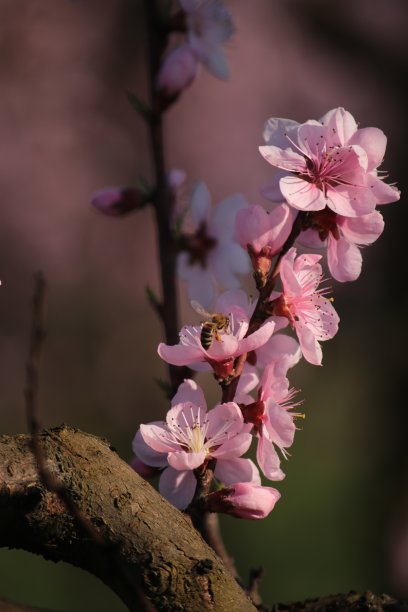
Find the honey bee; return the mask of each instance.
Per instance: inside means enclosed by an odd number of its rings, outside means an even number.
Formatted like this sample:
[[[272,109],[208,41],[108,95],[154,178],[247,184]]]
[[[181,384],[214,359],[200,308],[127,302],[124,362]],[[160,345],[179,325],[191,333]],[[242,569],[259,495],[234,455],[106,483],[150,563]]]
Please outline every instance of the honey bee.
[[[215,338],[219,342],[222,340],[219,332],[228,330],[230,324],[229,317],[221,313],[208,313],[197,301],[193,300],[191,303],[192,308],[199,314],[207,318],[202,324],[200,339],[202,347],[206,350],[210,348]]]

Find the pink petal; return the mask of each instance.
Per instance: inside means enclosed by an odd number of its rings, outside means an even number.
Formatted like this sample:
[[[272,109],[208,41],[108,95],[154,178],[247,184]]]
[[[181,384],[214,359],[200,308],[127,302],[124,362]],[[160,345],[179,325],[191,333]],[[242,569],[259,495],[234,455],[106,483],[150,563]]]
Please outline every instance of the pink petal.
[[[260,146],[259,150],[262,156],[273,166],[280,168],[289,172],[303,172],[306,168],[305,160],[303,156],[289,148],[285,149],[281,149],[275,146],[265,145],[267,146]]]
[[[200,182],[195,185],[192,193],[190,205],[190,213],[192,217],[194,223],[197,228],[202,222],[208,221],[211,205],[211,197],[207,186],[204,182]]]
[[[209,266],[217,281],[221,286],[227,289],[238,289],[242,284],[236,275],[244,275],[250,273],[250,261],[247,252],[243,250],[239,244],[234,242],[220,244],[214,250],[209,253],[208,262]]]
[[[326,128],[324,127],[318,122],[314,120],[310,120],[299,126],[298,133],[297,132],[298,143],[300,147],[305,153],[309,157],[313,159],[322,155],[322,152],[326,150]]]
[[[295,247],[291,247],[287,253],[283,257],[281,261],[280,268],[280,275],[284,289],[286,295],[294,296],[302,293],[302,288],[300,283],[294,270],[295,259],[297,252]]]
[[[285,475],[280,468],[280,459],[271,441],[261,435],[258,439],[258,443],[256,455],[258,464],[265,477],[270,480],[279,481],[284,479]]]
[[[230,357],[235,356],[237,353],[239,345],[238,339],[231,334],[226,333],[221,336],[221,340],[214,339],[210,348],[206,351],[206,355],[211,359],[218,361],[223,361]]]
[[[359,217],[352,218],[338,217],[337,221],[345,238],[349,241],[359,245],[368,245],[373,243],[382,234],[384,227],[384,221],[382,215],[377,211],[373,211],[372,213]]]
[[[215,458],[230,459],[236,458],[247,452],[251,444],[252,440],[252,435],[249,433],[240,433],[229,439],[225,442],[217,449],[211,451],[211,456]]]
[[[269,215],[270,230],[268,244],[272,249],[272,253],[277,253],[286,241],[293,227],[294,216],[290,207],[285,204],[282,204],[272,209],[271,213]]]
[[[280,188],[284,197],[291,206],[303,211],[308,211],[321,210],[325,208],[327,202],[323,192],[313,184],[299,177],[290,175],[282,178],[280,181]]]
[[[144,442],[154,450],[161,453],[166,453],[179,449],[179,445],[175,442],[169,440],[169,431],[167,425],[164,423],[160,424],[160,422],[152,422],[152,423],[140,425],[140,432]],[[134,447],[139,449],[136,453],[143,461],[144,459],[140,453],[142,450],[141,446]]]
[[[265,412],[266,418],[264,425],[268,432],[270,440],[280,448],[289,448],[293,443],[296,428],[294,424],[293,417],[289,412],[270,399],[266,401]]]
[[[204,352],[197,347],[181,345],[181,344],[171,346],[163,343],[160,343],[158,347],[158,354],[163,360],[170,364],[179,366],[192,364],[197,361],[204,361]]]
[[[238,308],[241,314],[247,313],[246,315],[249,322],[249,318],[251,306],[248,296],[246,292],[240,289],[225,291],[217,300],[215,307],[215,311],[219,313],[220,312],[226,314],[233,312]]]
[[[343,146],[347,144],[349,140],[357,130],[357,124],[351,113],[340,107],[327,112],[319,121],[326,127],[326,139],[329,145]]]
[[[183,510],[189,505],[193,498],[197,483],[194,473],[191,471],[182,472],[169,467],[164,470],[160,478],[159,485],[159,490],[162,495],[177,508]]]
[[[297,130],[299,126],[298,122],[289,119],[281,118],[270,118],[265,124],[263,132],[263,136],[264,140],[267,145],[272,145],[281,149],[285,149],[291,146],[291,144],[287,137],[288,136],[293,140],[296,136]]]
[[[182,403],[189,402],[206,410],[207,407],[203,391],[197,384],[194,380],[186,379],[178,388],[176,395],[173,398],[171,402],[172,406]]]
[[[322,359],[322,350],[315,336],[311,330],[304,325],[300,323],[296,323],[295,327],[301,347],[304,358],[310,363],[317,365],[321,365]]]
[[[262,248],[268,244],[268,239],[270,231],[270,221],[269,216],[264,208],[258,205],[252,205],[249,208],[239,211],[236,218],[235,231],[236,238],[242,248],[246,249],[248,244],[252,245],[256,252],[260,252]]]
[[[239,433],[242,429],[244,423],[242,413],[235,401],[222,404],[218,404],[211,410],[207,414],[208,427],[207,432],[207,439],[212,439],[221,432],[226,430],[226,425],[228,425],[227,434],[224,435]]]
[[[215,44],[211,46],[207,46],[205,57],[201,58],[208,71],[214,76],[219,79],[224,80],[228,80],[230,73],[229,68],[225,54],[221,47],[221,46]]]
[[[234,239],[235,229],[235,222],[238,212],[247,208],[248,204],[246,200],[242,194],[237,193],[225,199],[218,204],[212,215],[210,225],[210,233],[217,238],[218,241],[225,242],[229,242]]]
[[[367,178],[370,191],[377,204],[385,204],[394,202],[400,200],[400,192],[395,186],[387,184],[376,176],[370,175]]]
[[[287,370],[297,364],[301,357],[301,351],[298,342],[292,337],[285,334],[273,334],[269,340],[261,347],[256,351],[257,359],[257,367],[264,368],[273,361],[283,364],[286,371],[281,375],[286,375]]]
[[[334,188],[328,188],[327,193],[327,205],[336,213],[343,216],[351,217],[355,217],[371,213],[375,207],[375,200],[373,190],[368,189],[364,186],[339,185]]]
[[[203,450],[199,452],[194,452],[178,451],[169,453],[167,458],[170,466],[175,469],[180,471],[189,470],[193,470],[197,468],[203,464],[206,458],[206,452]]]
[[[379,128],[363,128],[356,131],[349,140],[348,144],[352,144],[358,145],[366,151],[368,159],[368,166],[367,170],[370,171],[376,169],[382,162],[385,154],[387,139],[384,133]]]
[[[359,248],[354,244],[350,243],[347,239],[343,238],[336,240],[330,235],[328,239],[328,247],[327,254],[329,270],[334,278],[340,282],[352,281],[357,279],[360,275],[362,264],[362,257]]]
[[[167,451],[163,451],[163,452],[155,450],[149,445],[145,442],[139,428],[136,434],[134,440],[133,438],[132,447],[133,451],[142,462],[150,466],[156,467],[158,468],[167,466]],[[164,424],[161,422],[154,422],[152,423],[158,426],[162,426]]]
[[[236,458],[232,459],[219,459],[217,462],[214,474],[219,481],[227,485],[238,482],[252,482],[256,484],[261,484],[261,481],[258,469],[252,460],[243,458]]]
[[[236,355],[238,355],[255,350],[264,344],[269,339],[273,332],[275,327],[275,321],[268,320],[257,330],[239,342],[239,347]]]

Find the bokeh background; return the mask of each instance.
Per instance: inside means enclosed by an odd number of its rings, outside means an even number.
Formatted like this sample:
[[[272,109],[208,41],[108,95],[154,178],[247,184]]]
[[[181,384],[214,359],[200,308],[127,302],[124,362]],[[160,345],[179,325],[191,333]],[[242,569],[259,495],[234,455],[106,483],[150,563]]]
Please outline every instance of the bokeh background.
[[[134,185],[140,176],[150,177],[150,159],[146,128],[126,103],[125,89],[146,96],[145,31],[142,0],[0,0],[0,277],[3,283],[0,292],[0,420],[2,433],[26,432],[23,397],[24,365],[28,340],[33,273],[41,267],[49,281],[49,333],[42,373],[42,417],[45,427],[65,422],[108,438],[126,460],[131,458],[131,442],[139,422],[161,418],[167,405],[153,378],[164,376],[164,367],[155,353],[162,331],[145,298],[144,285],[159,289],[153,219],[150,209],[121,220],[110,220],[89,209],[89,194],[107,185]],[[401,202],[381,208],[387,222],[383,237],[364,252],[363,274],[357,282],[333,287],[342,321],[339,335],[324,347],[324,368],[301,364],[292,373],[291,382],[302,389],[307,417],[296,439],[281,489],[283,497],[268,520],[257,523],[223,519],[226,541],[244,577],[251,567],[265,567],[261,591],[267,603],[358,589],[408,596],[408,415],[406,403],[407,355],[406,233],[407,217],[403,196]],[[345,106],[363,126],[378,126],[389,136],[384,168],[406,193],[407,96],[403,92],[408,60],[406,0],[227,0],[238,30],[227,50],[232,76],[226,85],[204,72],[166,116],[166,151],[169,168],[185,168],[190,181],[205,179],[216,202],[237,190],[253,202],[262,202],[258,189],[271,177],[271,168],[258,153],[263,123],[271,115],[303,120],[319,117],[332,107]],[[70,566],[48,562],[24,552],[0,550],[0,596],[64,611],[121,611],[124,606],[98,580]],[[214,382],[207,380],[208,395],[216,402],[219,393]]]

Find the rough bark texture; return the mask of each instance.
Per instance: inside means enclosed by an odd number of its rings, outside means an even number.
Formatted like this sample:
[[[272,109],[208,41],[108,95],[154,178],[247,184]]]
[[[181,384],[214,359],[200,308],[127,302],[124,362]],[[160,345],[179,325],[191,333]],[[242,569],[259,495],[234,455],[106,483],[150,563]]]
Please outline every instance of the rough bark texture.
[[[30,447],[30,439],[28,435],[0,436],[0,546],[24,549],[56,561],[62,560],[90,571],[114,590],[130,610],[141,610],[141,601],[144,597],[158,610],[173,611],[192,610],[197,611],[214,610],[222,612],[253,612],[255,608],[217,557],[192,527],[189,519],[169,504],[131,469],[115,452],[106,441],[66,426],[43,432],[42,437],[48,467],[66,486],[79,508],[101,532],[106,542],[104,549],[97,545],[73,519],[59,499],[41,486]]]
[[[407,604],[385,594],[377,595],[370,592],[360,593],[352,591],[346,595],[342,594],[304,600],[306,601],[287,604],[277,604],[272,608],[272,612],[345,612],[349,610],[364,612],[407,612],[408,608]]]

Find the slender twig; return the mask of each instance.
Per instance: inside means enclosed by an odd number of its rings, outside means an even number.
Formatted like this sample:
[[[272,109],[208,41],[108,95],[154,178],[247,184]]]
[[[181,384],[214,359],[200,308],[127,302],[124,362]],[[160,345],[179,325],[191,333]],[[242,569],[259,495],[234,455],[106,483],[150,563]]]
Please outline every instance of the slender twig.
[[[46,281],[41,271],[35,275],[34,284],[34,291],[32,303],[32,322],[26,371],[26,380],[25,393],[28,428],[31,435],[31,446],[36,463],[40,480],[45,488],[57,495],[85,533],[100,546],[104,546],[105,542],[98,531],[84,514],[80,510],[72,499],[63,483],[47,468],[45,456],[41,441],[41,428],[39,413],[39,394],[40,368],[44,342],[46,335]]]
[[[75,520],[78,527],[96,546],[109,555],[109,559],[118,570],[124,581],[134,589],[134,581],[125,567],[119,564],[114,547],[108,543],[86,515],[82,512],[73,499],[68,489],[61,480],[54,475],[47,467],[45,453],[42,445],[39,396],[40,368],[44,342],[46,335],[46,282],[42,272],[38,272],[35,276],[34,283],[34,291],[32,303],[32,321],[28,355],[26,367],[26,383],[24,392],[26,403],[26,412],[29,432],[31,437],[31,447],[36,463],[39,479],[43,486],[58,497]],[[147,601],[143,592],[139,589],[137,590],[139,609],[145,612],[154,612],[155,608]]]
[[[157,92],[156,85],[156,79],[160,66],[161,58],[166,40],[158,13],[156,0],[144,0],[145,10],[148,27],[149,85],[152,114],[148,123],[156,184],[155,196],[153,201],[156,219],[162,291],[162,304],[159,312],[164,326],[166,343],[171,345],[178,343],[179,321],[177,293],[176,270],[177,242],[174,237],[172,229],[172,222],[174,203],[174,196],[168,184],[164,153],[163,130],[163,111],[160,97]],[[183,375],[177,367],[169,365],[169,372],[173,396],[183,379]]]
[[[260,291],[256,306],[249,322],[248,328],[245,337],[257,330],[266,319],[264,312],[264,305],[268,300],[275,286],[279,273],[281,261],[283,257],[290,249],[301,232],[307,225],[307,214],[299,212],[293,224],[292,229],[287,239],[281,248],[269,273],[264,287]],[[234,367],[234,376],[226,384],[222,384],[222,402],[225,403],[233,400],[235,396],[240,377],[247,359],[247,352],[237,357]]]

